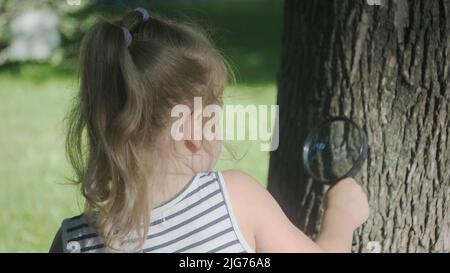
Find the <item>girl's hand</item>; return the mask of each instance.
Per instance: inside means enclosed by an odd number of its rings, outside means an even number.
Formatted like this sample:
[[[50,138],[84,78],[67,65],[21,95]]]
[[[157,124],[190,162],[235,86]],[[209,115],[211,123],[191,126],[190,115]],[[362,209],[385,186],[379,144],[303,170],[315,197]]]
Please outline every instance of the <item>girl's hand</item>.
[[[325,214],[333,214],[333,218],[337,218],[350,224],[353,230],[359,227],[368,219],[370,212],[367,197],[362,188],[353,178],[347,178],[340,181],[335,185],[329,189],[325,197],[324,203],[325,209]]]

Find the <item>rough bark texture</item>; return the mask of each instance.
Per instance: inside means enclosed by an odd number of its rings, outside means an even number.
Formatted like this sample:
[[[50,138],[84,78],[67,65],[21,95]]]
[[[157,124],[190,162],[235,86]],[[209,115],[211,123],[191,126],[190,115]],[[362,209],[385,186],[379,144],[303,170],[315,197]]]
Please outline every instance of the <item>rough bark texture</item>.
[[[369,141],[369,156],[357,178],[367,191],[372,211],[371,217],[365,225],[358,230],[356,251],[365,252],[369,241],[380,241],[382,252],[450,252],[450,88],[449,84],[450,42],[450,0],[383,0],[381,6],[371,6],[362,0],[286,0],[282,63],[279,78],[278,102],[280,106],[280,148],[271,154],[268,188],[279,202],[291,220],[310,235],[316,234],[320,223],[320,205],[324,189],[308,179],[301,162],[302,144],[308,129],[318,122],[330,116],[343,115],[352,119],[366,130]]]

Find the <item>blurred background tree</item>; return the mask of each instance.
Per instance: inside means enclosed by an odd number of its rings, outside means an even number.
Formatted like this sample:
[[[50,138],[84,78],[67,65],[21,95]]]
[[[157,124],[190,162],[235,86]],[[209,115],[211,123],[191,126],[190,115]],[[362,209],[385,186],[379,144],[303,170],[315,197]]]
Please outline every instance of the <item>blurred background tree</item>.
[[[7,65],[8,61],[4,56],[11,41],[11,22],[20,15],[31,10],[50,10],[59,16],[59,30],[61,37],[61,44],[59,49],[55,51],[51,58],[43,60],[61,69],[72,70],[76,68],[78,52],[83,35],[99,18],[106,18],[110,20],[119,19],[125,11],[137,7],[143,7],[164,16],[178,20],[196,22],[208,31],[218,46],[237,68],[238,81],[249,84],[273,83],[276,77],[279,60],[279,53],[282,23],[282,1],[270,0],[247,0],[243,1],[233,0],[224,1],[186,0],[154,0],[150,1],[138,0],[102,0],[80,1],[70,0],[62,1],[40,0],[0,0],[0,54],[0,64]]]

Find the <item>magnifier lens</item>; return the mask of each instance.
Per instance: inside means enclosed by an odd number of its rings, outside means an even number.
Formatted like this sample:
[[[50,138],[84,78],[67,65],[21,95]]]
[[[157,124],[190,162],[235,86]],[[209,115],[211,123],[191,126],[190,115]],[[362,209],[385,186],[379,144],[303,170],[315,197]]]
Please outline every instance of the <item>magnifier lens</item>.
[[[350,174],[358,164],[361,159],[365,137],[359,127],[352,122],[340,119],[332,121],[326,122],[318,127],[309,137],[306,158],[309,171],[314,178],[323,182],[334,182]]]

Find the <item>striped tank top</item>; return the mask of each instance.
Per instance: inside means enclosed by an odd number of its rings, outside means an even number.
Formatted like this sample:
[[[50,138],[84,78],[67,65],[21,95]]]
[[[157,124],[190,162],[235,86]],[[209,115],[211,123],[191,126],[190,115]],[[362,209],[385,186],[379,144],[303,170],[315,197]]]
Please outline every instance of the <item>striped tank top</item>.
[[[244,238],[238,227],[227,192],[222,174],[218,171],[195,175],[185,188],[174,197],[160,206],[152,209],[149,231],[141,252],[207,253],[216,252],[238,253],[243,252],[254,252]],[[65,252],[86,252],[90,253],[105,252],[105,246],[93,228],[87,225],[85,217],[81,215],[66,219],[62,222],[61,231],[62,247]]]

